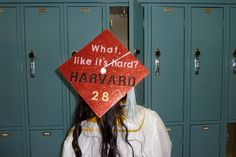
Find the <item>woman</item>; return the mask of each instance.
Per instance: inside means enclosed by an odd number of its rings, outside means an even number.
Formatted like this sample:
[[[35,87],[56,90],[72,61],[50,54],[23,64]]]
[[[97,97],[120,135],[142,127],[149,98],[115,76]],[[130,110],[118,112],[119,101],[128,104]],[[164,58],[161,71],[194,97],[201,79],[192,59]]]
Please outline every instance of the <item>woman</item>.
[[[69,133],[68,136],[64,142],[62,157],[170,157],[171,151],[171,142],[165,127],[162,121],[156,112],[138,105],[136,105],[136,100],[134,90],[131,91],[107,112],[100,118],[96,117],[86,103],[81,99],[77,108],[73,127]]]

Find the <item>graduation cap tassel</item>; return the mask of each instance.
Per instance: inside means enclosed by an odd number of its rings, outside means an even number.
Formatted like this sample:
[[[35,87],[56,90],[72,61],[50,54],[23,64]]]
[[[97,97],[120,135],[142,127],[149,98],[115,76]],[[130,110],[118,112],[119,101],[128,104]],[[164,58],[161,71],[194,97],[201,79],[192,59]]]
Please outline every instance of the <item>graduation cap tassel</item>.
[[[127,96],[127,108],[128,112],[127,113],[127,117],[129,118],[135,115],[136,111],[137,102],[136,100],[135,91],[133,87],[128,93]]]

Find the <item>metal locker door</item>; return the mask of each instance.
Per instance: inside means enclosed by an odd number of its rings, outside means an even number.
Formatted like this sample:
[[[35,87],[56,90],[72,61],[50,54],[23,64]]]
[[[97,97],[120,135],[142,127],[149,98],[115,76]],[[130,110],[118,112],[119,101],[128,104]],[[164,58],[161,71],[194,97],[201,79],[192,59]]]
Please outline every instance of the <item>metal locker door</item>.
[[[72,55],[73,51],[76,51],[81,49],[82,48],[95,37],[103,30],[103,25],[102,21],[103,17],[103,10],[102,6],[73,6],[73,5],[67,7],[67,23],[68,49],[69,57]],[[77,92],[74,91],[74,89],[71,89],[70,99],[71,107],[71,118],[73,114],[73,113],[75,109],[76,103]]]
[[[171,157],[183,157],[183,137],[184,139],[183,134],[184,136],[183,131],[183,126],[167,126],[167,130],[169,134],[172,144]]]
[[[170,7],[154,6],[151,11],[152,15],[151,22],[151,46],[152,50],[151,55],[152,64],[151,83],[151,102],[152,108],[156,110],[160,115],[165,122],[183,121],[184,92],[184,55],[185,51],[184,47],[185,31],[185,14],[184,16],[185,8],[183,7]]]
[[[0,115],[0,126],[21,126],[22,114],[21,115],[22,109],[21,93],[22,87],[22,73],[21,69],[22,63],[21,55],[19,49],[20,49],[18,41],[19,38],[17,22],[18,21],[17,16],[17,8],[12,6],[13,7],[7,7],[0,6],[0,38],[0,68],[1,72],[0,77],[1,77],[0,86],[1,87],[0,92],[0,100],[1,104]]]
[[[49,125],[56,126],[63,125],[63,101],[62,86],[62,82],[60,78],[56,72],[57,67],[61,64],[62,57],[61,56],[61,35],[62,37],[61,29],[60,8],[56,6],[35,7],[29,6],[24,6],[24,13],[25,43],[26,47],[25,50],[27,62],[27,76],[28,98],[29,118],[29,122],[30,126],[45,126]]]
[[[102,23],[103,15],[102,17],[103,9],[101,6],[85,6],[87,7],[81,6],[68,6],[67,11],[67,22],[68,44],[68,48],[69,54],[70,56],[73,51],[79,50],[85,46],[85,45],[102,31]]]
[[[23,138],[22,138],[23,136],[22,131],[16,131],[0,130],[0,156],[3,157],[24,157],[24,153]]]
[[[63,143],[64,135],[63,130],[31,130],[30,133],[30,143],[31,149],[30,156],[33,157],[60,157],[61,147]]]
[[[229,73],[229,95],[228,100],[229,98],[228,111],[228,120],[236,120],[236,98],[235,96],[236,90],[235,86],[236,88],[236,28],[236,8],[234,7],[235,8],[230,8],[230,41],[229,58],[229,68],[230,66]]]
[[[221,100],[222,78],[222,66],[223,38],[223,8],[199,8],[195,7],[197,8],[192,8],[191,35],[191,121],[204,120],[220,120],[221,116]]]
[[[208,125],[195,125],[191,126],[190,151],[190,157],[219,157],[220,155],[220,126],[217,124],[210,124]]]

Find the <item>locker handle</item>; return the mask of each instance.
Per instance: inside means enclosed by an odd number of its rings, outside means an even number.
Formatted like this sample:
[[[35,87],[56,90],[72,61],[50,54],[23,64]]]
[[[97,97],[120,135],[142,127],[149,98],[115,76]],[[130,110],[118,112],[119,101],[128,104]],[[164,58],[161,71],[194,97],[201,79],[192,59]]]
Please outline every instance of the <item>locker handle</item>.
[[[41,133],[43,134],[41,135],[46,136],[51,136],[51,132],[46,131]]]
[[[111,29],[113,28],[113,20],[111,18],[109,22],[110,26],[110,30]]]
[[[236,48],[235,48],[233,53],[233,57],[236,58]]]
[[[202,129],[203,131],[207,131],[210,130],[210,126],[203,126]]]
[[[233,53],[233,57],[231,63],[232,61],[232,70],[233,74],[236,74],[236,48],[235,48]]]
[[[172,129],[170,128],[166,128],[167,132],[171,132]]]
[[[35,54],[33,50],[30,50],[29,54],[28,55],[28,56],[30,60],[30,76],[31,78],[35,78],[36,69],[35,68]]]
[[[71,56],[75,56],[77,52],[75,51],[74,50],[71,54]]]
[[[4,12],[4,9],[2,8],[0,8],[0,14]]]
[[[198,47],[195,52],[194,65],[194,67],[195,75],[199,75],[200,65],[200,55],[201,53]]]
[[[139,49],[135,49],[134,55],[136,58],[138,54],[139,55],[140,54],[140,50]]]
[[[160,74],[160,57],[161,53],[159,48],[157,48],[155,52],[155,72],[158,77]]]
[[[1,132],[1,137],[6,137],[10,136],[10,134],[6,132],[2,133]]]

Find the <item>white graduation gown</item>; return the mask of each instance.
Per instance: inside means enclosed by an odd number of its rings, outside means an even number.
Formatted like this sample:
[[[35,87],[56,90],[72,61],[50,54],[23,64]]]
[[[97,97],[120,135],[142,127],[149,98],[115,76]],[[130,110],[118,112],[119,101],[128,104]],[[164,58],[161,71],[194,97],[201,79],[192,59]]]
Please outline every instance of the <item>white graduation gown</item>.
[[[129,119],[125,119],[125,123],[128,128],[129,132],[128,139],[131,144],[133,148],[135,157],[171,157],[171,142],[165,126],[164,124],[156,112],[138,105],[137,106],[137,111],[136,115]],[[100,157],[100,151],[101,137],[97,123],[89,121],[83,121],[82,126],[83,130],[79,138],[79,143],[82,153],[82,157]],[[118,135],[117,142],[118,147],[121,157],[132,157],[132,150],[130,146],[125,142],[123,136],[122,131],[120,131]],[[62,157],[75,157],[74,151],[72,145],[73,136],[72,135],[73,131],[70,132],[64,143],[62,154]]]

